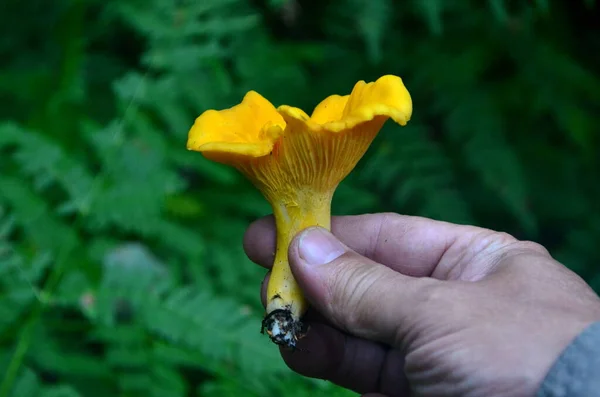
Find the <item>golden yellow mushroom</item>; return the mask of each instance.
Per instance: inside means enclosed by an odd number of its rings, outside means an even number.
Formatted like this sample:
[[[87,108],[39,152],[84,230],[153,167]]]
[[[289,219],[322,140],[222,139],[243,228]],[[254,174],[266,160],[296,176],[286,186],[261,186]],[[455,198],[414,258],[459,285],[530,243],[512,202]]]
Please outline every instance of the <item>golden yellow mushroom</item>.
[[[319,226],[330,229],[330,212],[332,197],[337,186],[352,170],[364,154],[388,117],[404,127],[412,115],[412,103],[410,95],[399,76],[386,75],[371,83],[360,81],[355,85],[350,95],[343,96],[333,95],[322,101],[314,110],[310,117],[300,109],[284,105],[276,109],[269,101],[254,91],[248,92],[241,103],[229,109],[219,111],[209,110],[200,115],[189,132],[187,149],[201,152],[206,158],[235,167],[245,175],[262,193],[272,206],[275,218],[277,234],[275,258],[267,291],[267,305],[263,326],[274,343],[293,348],[306,331],[301,321],[308,305],[290,270],[287,255],[290,242],[299,231],[310,226]]]

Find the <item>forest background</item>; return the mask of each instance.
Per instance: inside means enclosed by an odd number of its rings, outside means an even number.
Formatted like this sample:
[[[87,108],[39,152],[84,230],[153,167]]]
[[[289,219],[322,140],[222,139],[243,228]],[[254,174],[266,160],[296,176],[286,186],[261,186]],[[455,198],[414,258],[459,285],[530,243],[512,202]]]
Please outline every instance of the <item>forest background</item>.
[[[239,173],[185,150],[186,135],[196,116],[208,108],[220,109],[237,104],[248,90],[258,91],[273,102],[311,109],[327,95],[349,93],[356,81],[393,73],[403,78],[414,100],[414,117],[405,129],[388,122],[357,169],[342,183],[333,201],[334,215],[389,211],[493,228],[544,244],[552,254],[600,290],[600,127],[600,59],[599,6],[593,1],[344,0],[334,1],[281,0],[5,0],[0,7],[0,397],[209,396],[354,396],[329,382],[300,378],[281,362],[277,350],[259,330],[262,311],[257,291],[265,271],[250,263],[242,251],[242,236],[250,221],[271,212],[262,196]]]

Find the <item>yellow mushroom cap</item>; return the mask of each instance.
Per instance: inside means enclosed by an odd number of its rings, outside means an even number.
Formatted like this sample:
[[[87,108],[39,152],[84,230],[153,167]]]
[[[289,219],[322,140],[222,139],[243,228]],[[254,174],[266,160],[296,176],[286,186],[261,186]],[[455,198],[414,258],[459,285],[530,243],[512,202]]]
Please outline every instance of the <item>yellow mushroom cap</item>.
[[[284,120],[271,103],[255,91],[249,91],[241,103],[229,109],[219,111],[213,110],[208,110],[199,116],[196,120],[188,135],[187,148],[207,154],[213,153],[232,154],[251,157],[259,157],[269,154],[275,142],[282,134],[285,127]]]
[[[367,83],[360,81],[355,85],[351,94],[346,96],[332,95],[321,102],[314,110],[311,116],[311,121],[321,125],[323,129],[332,132],[339,132],[365,122],[369,121],[378,116],[389,117],[402,126],[406,125],[412,114],[412,100],[400,77],[387,75],[380,78],[375,82]]]
[[[229,109],[218,111],[210,109],[199,116],[189,132],[187,146],[189,150],[199,151],[207,158],[236,167],[249,177],[270,199],[291,189],[309,186],[319,190],[332,190],[354,168],[386,120],[390,118],[401,125],[406,125],[412,114],[412,100],[400,77],[387,75],[371,83],[357,82],[349,96],[332,95],[323,100],[309,117],[302,109],[285,105],[276,108],[266,99],[254,91],[248,92],[241,103]]]

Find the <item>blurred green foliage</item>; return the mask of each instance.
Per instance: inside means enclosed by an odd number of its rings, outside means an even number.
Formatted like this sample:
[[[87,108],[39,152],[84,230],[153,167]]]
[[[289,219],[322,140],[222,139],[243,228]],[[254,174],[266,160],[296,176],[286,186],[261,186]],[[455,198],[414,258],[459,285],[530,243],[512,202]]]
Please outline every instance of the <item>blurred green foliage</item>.
[[[250,89],[257,90],[277,105],[285,103],[311,110],[325,95],[349,93],[356,80],[371,80],[388,73],[402,76],[414,99],[414,117],[406,129],[388,123],[362,162],[340,187],[334,201],[335,214],[390,211],[494,228],[545,244],[553,254],[600,290],[600,168],[598,115],[600,111],[600,34],[593,27],[600,15],[594,1],[536,1],[348,0],[317,2],[294,0],[32,0],[27,2],[7,1],[0,8],[0,357],[0,397],[151,396],[348,396],[353,394],[322,381],[304,379],[288,370],[267,338],[259,334],[262,311],[257,294],[264,270],[252,265],[242,252],[241,237],[250,221],[271,211],[257,191],[240,174],[185,150],[186,134],[195,117],[208,108],[232,107]]]

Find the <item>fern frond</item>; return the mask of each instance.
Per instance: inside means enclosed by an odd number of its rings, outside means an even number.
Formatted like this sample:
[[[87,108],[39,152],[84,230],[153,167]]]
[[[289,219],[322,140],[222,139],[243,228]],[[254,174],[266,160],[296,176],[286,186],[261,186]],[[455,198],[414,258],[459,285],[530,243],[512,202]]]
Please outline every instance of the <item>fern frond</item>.
[[[361,185],[366,189],[373,189],[380,192],[379,201],[390,211],[413,214],[460,223],[472,223],[472,217],[464,200],[459,193],[458,186],[451,159],[440,144],[432,140],[428,129],[416,120],[413,125],[405,128],[394,126],[387,127],[383,132],[385,139],[376,145],[364,166],[360,167],[356,175],[349,178],[351,183]]]
[[[16,149],[12,157],[19,167],[23,175],[31,179],[36,191],[43,192],[54,185],[59,186],[66,194],[66,198],[60,205],[63,214],[84,213],[89,211],[89,195],[93,185],[93,177],[82,164],[65,153],[63,148],[42,134],[19,127],[13,124],[0,125],[0,133],[3,137],[0,141],[0,148],[4,145],[16,145]]]
[[[45,385],[34,371],[29,368],[25,367],[21,372],[20,376],[18,377],[11,394],[11,397],[85,397],[70,385],[66,384]]]
[[[0,336],[19,324],[18,320],[30,309],[32,303],[43,298],[40,294],[40,282],[51,262],[49,255],[41,253],[30,260],[19,251],[15,243],[9,239],[15,225],[15,217],[3,214],[3,210],[0,205]]]
[[[146,310],[145,324],[153,332],[175,343],[197,350],[207,357],[207,361],[213,361],[236,368],[246,374],[257,374],[287,371],[282,363],[277,350],[260,332],[261,316],[249,313],[249,309],[229,299],[219,298],[206,291],[198,291],[193,288],[179,288],[166,297],[163,301]]]
[[[119,255],[120,260],[109,266],[105,266],[103,280],[97,292],[97,310],[94,319],[108,327],[119,323],[119,313],[124,311],[131,320],[142,326],[150,334],[180,348],[195,351],[203,358],[200,364],[204,370],[215,371],[225,366],[247,373],[269,373],[287,371],[280,358],[278,352],[266,337],[260,334],[261,314],[255,312],[249,307],[228,298],[219,297],[209,290],[190,286],[174,286],[173,281],[164,268],[149,264],[148,259],[135,259],[134,257]],[[122,334],[118,339],[123,340]]]
[[[528,188],[523,168],[520,161],[515,152],[505,138],[505,124],[488,95],[480,93],[457,101],[449,111],[446,123],[448,130],[449,136],[464,154],[463,157],[472,171],[487,188],[491,189],[496,199],[513,215],[515,220],[519,222],[522,228],[532,235],[537,232],[537,221],[533,213],[528,209]]]

